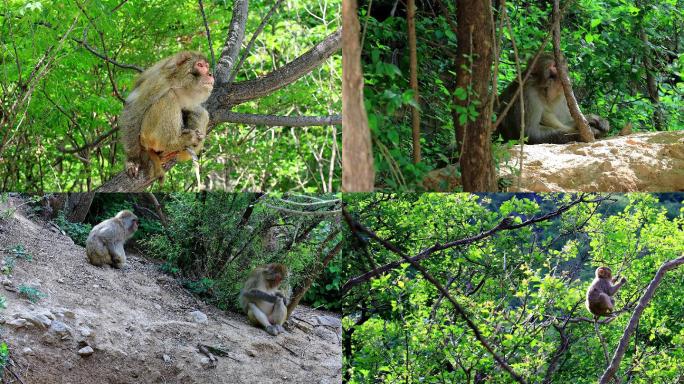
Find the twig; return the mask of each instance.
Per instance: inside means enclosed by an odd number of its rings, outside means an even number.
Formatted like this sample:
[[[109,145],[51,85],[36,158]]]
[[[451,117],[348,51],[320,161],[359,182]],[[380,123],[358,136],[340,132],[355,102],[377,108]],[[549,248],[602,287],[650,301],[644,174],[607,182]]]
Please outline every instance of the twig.
[[[202,0],[198,0],[198,2],[203,21],[204,23],[205,29],[207,36],[210,54],[211,56],[211,65],[212,71],[215,67],[215,58],[211,36],[210,28],[209,28],[207,20],[205,13],[203,4]]]

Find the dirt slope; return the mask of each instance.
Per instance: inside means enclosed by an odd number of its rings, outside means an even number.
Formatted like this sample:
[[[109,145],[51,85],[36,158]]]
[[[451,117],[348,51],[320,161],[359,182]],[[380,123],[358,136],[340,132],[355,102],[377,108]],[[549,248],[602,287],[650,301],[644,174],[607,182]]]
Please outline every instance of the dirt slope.
[[[9,343],[14,360],[19,366],[14,368],[26,383],[334,383],[341,382],[341,333],[338,316],[300,306],[293,314],[286,333],[274,338],[263,331],[249,325],[243,315],[225,312],[202,303],[187,292],[172,278],[163,274],[153,262],[137,255],[129,255],[128,265],[122,270],[95,267],[87,263],[84,249],[46,224],[31,221],[20,211],[8,220],[0,220],[0,255],[7,260],[8,250],[20,243],[33,257],[32,261],[17,259],[11,277],[3,277],[1,294],[7,298],[7,308],[1,312],[2,339]],[[20,285],[34,286],[47,295],[34,304],[19,295],[17,291]],[[228,356],[218,356],[215,365],[196,348],[199,343],[221,348],[228,352]],[[208,317],[207,323],[195,321],[190,314],[198,309]],[[88,345],[95,351],[89,356],[80,356],[79,351],[88,354]],[[19,200],[11,199],[9,205],[16,205]]]

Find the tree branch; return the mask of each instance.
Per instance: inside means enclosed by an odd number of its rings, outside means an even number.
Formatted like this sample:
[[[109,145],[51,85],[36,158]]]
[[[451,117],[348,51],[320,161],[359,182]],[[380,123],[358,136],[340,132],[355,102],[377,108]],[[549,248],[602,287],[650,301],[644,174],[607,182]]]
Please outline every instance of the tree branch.
[[[368,237],[377,241],[388,250],[400,256],[414,268],[420,272],[426,280],[428,280],[444,297],[448,299],[456,311],[472,331],[479,342],[493,357],[495,361],[519,383],[527,383],[524,379],[512,369],[504,359],[495,352],[493,348],[485,338],[475,323],[470,319],[465,311],[450,294],[446,288],[440,283],[421,265],[405,254],[395,246],[389,242],[379,237],[373,232],[351,218],[351,214],[343,207],[342,213],[353,234],[360,237],[359,232],[369,235]],[[505,218],[502,224],[507,220]]]
[[[630,338],[636,329],[638,323],[643,312],[650,302],[654,295],[657,288],[661,282],[666,272],[678,267],[684,263],[684,256],[663,263],[656,273],[639,302],[633,313],[620,341],[609,366],[605,371],[599,381],[600,384],[606,384],[612,380],[615,375],[628,346]]]
[[[233,12],[231,21],[228,30],[227,37],[215,70],[215,77],[216,83],[214,87],[214,92],[228,81],[231,69],[237,58],[244,39],[244,35],[248,13],[248,0],[233,0]]]
[[[212,117],[212,124],[216,124],[225,122],[257,125],[276,126],[301,127],[314,126],[341,125],[341,115],[323,116],[287,116],[265,115],[239,113],[223,110],[218,110]]]
[[[255,79],[233,84],[229,87],[224,87],[220,84],[214,87],[215,98],[222,107],[228,107],[266,96],[294,82],[309,73],[341,48],[341,31],[340,29],[327,37],[313,48],[291,62],[262,77]],[[214,107],[213,102],[207,104],[215,109],[211,112],[215,112],[220,108]]]
[[[590,200],[586,200],[586,195],[582,194],[575,200],[563,206],[552,212],[525,221],[519,224],[512,224],[509,218],[505,218],[493,228],[482,232],[476,235],[449,242],[445,244],[436,244],[419,252],[416,256],[410,258],[414,263],[428,257],[433,253],[457,246],[469,244],[490,237],[499,231],[516,229],[547,220],[560,215],[579,203],[586,202],[600,202],[606,199],[602,197]],[[374,277],[381,275],[399,267],[404,261],[398,260],[378,267],[359,276],[349,279],[340,290],[343,294],[354,286],[367,281]]]

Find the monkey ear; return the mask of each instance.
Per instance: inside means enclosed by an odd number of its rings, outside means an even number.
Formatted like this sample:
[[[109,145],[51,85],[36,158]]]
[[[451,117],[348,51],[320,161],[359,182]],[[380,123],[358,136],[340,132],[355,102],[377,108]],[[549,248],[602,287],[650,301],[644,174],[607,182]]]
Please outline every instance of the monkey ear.
[[[191,52],[185,51],[184,51],[177,54],[175,62],[176,62],[176,66],[180,66],[192,58],[192,56]]]

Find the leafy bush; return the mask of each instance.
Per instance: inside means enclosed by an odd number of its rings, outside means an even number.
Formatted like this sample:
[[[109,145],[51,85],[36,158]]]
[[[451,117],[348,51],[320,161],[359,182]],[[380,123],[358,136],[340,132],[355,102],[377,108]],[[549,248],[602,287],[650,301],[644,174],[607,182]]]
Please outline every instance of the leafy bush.
[[[48,295],[44,293],[37,288],[29,286],[23,284],[18,287],[20,295],[28,299],[30,302],[35,303],[44,298]]]

